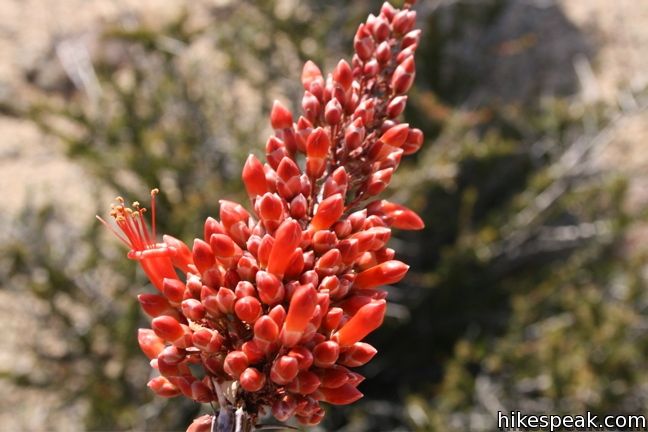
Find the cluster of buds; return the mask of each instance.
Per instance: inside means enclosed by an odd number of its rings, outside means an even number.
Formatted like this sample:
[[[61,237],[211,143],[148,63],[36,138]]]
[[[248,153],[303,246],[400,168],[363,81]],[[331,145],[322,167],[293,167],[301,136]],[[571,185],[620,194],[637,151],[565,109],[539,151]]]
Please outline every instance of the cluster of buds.
[[[351,65],[342,59],[325,79],[317,65],[308,61],[303,68],[303,115],[296,120],[288,109],[276,101],[269,116],[275,134],[266,143],[266,164],[250,154],[241,176],[250,199],[252,213],[238,203],[221,200],[219,219],[207,218],[202,238],[195,239],[192,247],[166,234],[158,244],[155,229],[155,189],[152,193],[152,221],[149,228],[144,209],[136,203],[128,209],[122,199],[111,210],[118,229],[111,228],[130,249],[129,258],[137,260],[159,293],[139,295],[140,306],[152,319],[150,329],[139,329],[138,342],[159,374],[149,382],[149,388],[162,397],[182,395],[203,403],[218,403],[220,414],[198,418],[189,430],[232,430],[240,412],[253,422],[267,411],[283,422],[294,416],[303,425],[318,425],[325,413],[320,403],[349,404],[363,396],[357,388],[364,378],[351,369],[368,363],[377,350],[362,340],[382,324],[386,309],[385,292],[378,288],[400,281],[409,267],[394,258],[394,250],[387,246],[393,228],[414,230],[424,228],[421,220],[411,209],[375,197],[386,188],[403,155],[416,152],[424,142],[421,131],[399,122],[415,72],[414,57],[421,31],[413,29],[416,15],[407,5],[402,11],[385,2],[378,16],[371,15],[358,29],[354,41],[355,53]]]

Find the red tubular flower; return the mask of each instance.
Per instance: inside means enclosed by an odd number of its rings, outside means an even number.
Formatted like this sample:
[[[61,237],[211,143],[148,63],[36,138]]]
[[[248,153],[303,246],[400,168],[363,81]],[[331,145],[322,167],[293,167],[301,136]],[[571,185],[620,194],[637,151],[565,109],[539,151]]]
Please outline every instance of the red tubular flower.
[[[374,198],[387,187],[402,158],[419,150],[423,143],[422,132],[399,120],[415,75],[414,54],[420,39],[410,1],[401,11],[385,2],[378,16],[370,16],[356,31],[352,62],[340,61],[326,79],[313,61],[306,62],[301,75],[303,116],[295,116],[287,107],[275,101],[269,117],[274,132],[265,146],[266,164],[250,154],[241,172],[253,214],[236,202],[220,201],[219,220],[209,217],[192,247],[169,235],[159,244],[156,239],[155,214],[155,189],[152,193],[150,229],[146,219],[146,210],[135,203],[130,210],[121,198],[111,211],[116,229],[102,220],[130,249],[128,257],[137,260],[159,293],[138,296],[143,310],[152,317],[151,328],[138,331],[138,343],[160,375],[148,383],[152,390],[165,398],[182,394],[199,402],[219,402],[225,420],[229,412],[243,405],[252,421],[266,408],[281,422],[293,417],[307,426],[319,423],[325,415],[320,403],[349,404],[363,396],[357,388],[364,378],[348,369],[366,364],[378,351],[361,340],[382,324],[386,309],[385,293],[379,287],[401,281],[410,267],[394,259],[395,251],[388,246],[392,228],[412,230],[424,228],[422,219],[402,205]],[[203,416],[188,428],[192,432],[211,430],[212,418]],[[227,400],[216,400],[224,385],[234,390]],[[191,375],[202,366],[201,380]]]
[[[130,259],[137,260],[151,282],[158,290],[162,291],[164,278],[178,279],[171,260],[177,253],[177,249],[164,243],[156,243],[155,197],[158,192],[157,188],[151,191],[152,225],[150,230],[145,219],[146,208],[141,208],[138,202],[133,202],[133,209],[126,208],[121,197],[117,198],[118,204],[112,207],[111,214],[117,226],[117,230],[101,218],[96,217],[107,227],[125,244],[130,248],[128,255]]]
[[[354,283],[354,287],[361,289],[374,288],[379,286],[398,282],[404,277],[409,268],[410,267],[399,261],[393,260],[384,262],[359,273],[355,279]]]
[[[286,219],[277,230],[274,243],[269,256],[267,270],[281,279],[290,261],[292,251],[301,243],[301,228],[298,222],[291,219]]]
[[[301,286],[292,297],[282,332],[282,341],[284,346],[290,347],[295,345],[302,336],[305,329],[308,323],[311,319],[317,305],[317,292],[311,284]]]
[[[383,300],[379,300],[368,303],[360,308],[353,316],[333,337],[341,347],[348,347],[359,341],[382,324],[386,308],[386,302]]]

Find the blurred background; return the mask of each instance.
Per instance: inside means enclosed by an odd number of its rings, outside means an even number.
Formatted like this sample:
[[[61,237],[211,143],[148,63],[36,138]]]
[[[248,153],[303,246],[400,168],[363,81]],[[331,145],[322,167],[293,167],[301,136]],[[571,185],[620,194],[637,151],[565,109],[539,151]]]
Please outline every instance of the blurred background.
[[[395,233],[392,245],[412,268],[407,278],[391,291],[386,324],[369,339],[380,352],[362,372],[369,378],[360,386],[366,397],[350,407],[333,407],[319,430],[362,431],[496,431],[497,411],[552,413],[645,413],[648,405],[648,292],[646,288],[648,177],[648,2],[627,0],[421,0],[417,6],[423,36],[417,57],[418,74],[404,118],[427,134],[423,151],[403,163],[387,195],[419,211],[428,226],[422,233]],[[154,398],[146,387],[151,368],[136,344],[136,329],[148,322],[136,303],[136,294],[151,290],[124,251],[93,218],[105,214],[114,195],[146,200],[150,187],[160,187],[159,230],[191,242],[207,215],[216,214],[218,198],[243,199],[240,170],[247,153],[259,154],[270,130],[267,114],[274,97],[299,107],[301,65],[309,58],[330,71],[340,57],[350,58],[353,32],[369,12],[378,12],[381,1],[247,0],[1,0],[0,5],[0,263],[0,431],[89,430],[181,431],[204,408],[185,400]]]

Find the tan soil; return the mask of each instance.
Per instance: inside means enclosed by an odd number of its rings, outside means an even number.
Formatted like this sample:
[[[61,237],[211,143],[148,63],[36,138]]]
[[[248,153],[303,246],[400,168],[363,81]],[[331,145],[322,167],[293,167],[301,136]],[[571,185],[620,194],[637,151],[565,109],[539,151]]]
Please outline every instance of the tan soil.
[[[91,30],[102,22],[113,19],[126,13],[135,13],[153,21],[173,16],[185,2],[177,0],[3,0],[0,6],[0,97],[20,97],[26,71],[51,48],[52,42],[65,35]],[[645,54],[648,43],[648,2],[633,0],[559,0],[566,15],[591,38],[599,48],[594,66],[594,79],[583,83],[589,96],[612,103],[628,104],[628,90],[644,90],[648,82],[648,58]],[[63,157],[54,141],[46,138],[28,122],[0,115],[0,190],[3,196],[2,217],[14,214],[29,200],[43,202],[52,199],[75,208],[74,214],[91,217],[94,210],[91,184],[83,170]],[[0,431],[82,430],[83,406],[58,407],[55,396],[39,390],[26,390],[4,383],[0,386]],[[648,117],[645,112],[627,118],[616,128],[614,143],[600,158],[604,166],[638,173],[632,185],[632,201],[648,203],[648,183],[645,176],[648,166],[648,152],[645,148],[648,137]],[[0,372],[25,370],[31,365],[29,356],[24,353],[24,339],[34,336],[34,328],[19,328],[16,323],[25,321],[19,318],[29,313],[34,304],[27,298],[15,299],[12,293],[0,289],[0,327],[9,337],[3,336],[0,352]]]

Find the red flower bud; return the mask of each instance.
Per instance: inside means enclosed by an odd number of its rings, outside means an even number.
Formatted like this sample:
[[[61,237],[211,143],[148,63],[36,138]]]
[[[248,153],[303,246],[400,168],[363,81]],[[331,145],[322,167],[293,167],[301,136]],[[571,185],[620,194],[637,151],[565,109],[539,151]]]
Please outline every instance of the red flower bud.
[[[256,260],[253,256],[247,255],[243,255],[239,260],[237,264],[236,271],[241,278],[246,281],[250,281],[254,280],[257,273],[259,269],[258,264]]]
[[[417,152],[422,146],[424,137],[422,131],[415,128],[410,130],[406,141],[403,146],[404,154],[409,155]]]
[[[401,44],[401,48],[404,49],[412,46],[416,47],[420,41],[421,29],[417,29],[409,32],[404,36]],[[409,70],[409,72],[413,72],[413,65]]]
[[[265,358],[265,353],[254,339],[243,343],[241,349],[246,355],[248,359],[250,364],[261,363]]]
[[[348,63],[344,60],[340,60],[333,72],[333,80],[340,84],[344,90],[348,90],[351,86],[353,79],[352,70]]]
[[[340,218],[344,210],[344,200],[341,194],[336,194],[325,199],[319,204],[311,223],[311,227],[317,231],[327,229]]]
[[[270,116],[271,126],[272,124],[273,129],[277,130],[291,128],[293,122],[292,113],[283,105],[277,100],[274,100]]]
[[[335,365],[329,368],[321,369],[316,372],[321,381],[321,388],[327,388],[331,389],[338,388],[350,381],[350,371],[346,368],[342,366]]]
[[[192,341],[193,345],[203,351],[208,353],[212,353],[217,352],[220,348],[222,344],[222,338],[216,330],[212,330],[204,328],[196,331],[192,334]]]
[[[402,123],[388,129],[381,137],[380,140],[384,143],[396,147],[400,147],[404,144],[409,132],[409,125],[406,123]]]
[[[338,361],[340,364],[349,367],[358,367],[364,365],[372,359],[377,352],[377,350],[372,346],[363,342],[356,342],[353,346],[343,353],[341,355]]]
[[[141,306],[145,313],[152,317],[156,317],[162,315],[174,315],[174,311],[172,307],[168,301],[164,296],[153,294],[146,293],[144,294],[138,295],[138,300]],[[163,280],[167,280],[166,278]]]
[[[391,180],[393,174],[394,168],[388,168],[378,171],[371,175],[367,182],[366,191],[368,195],[376,195],[382,192],[387,186]]]
[[[233,263],[237,262],[242,254],[242,250],[228,235],[220,234],[212,234],[209,242],[214,255],[222,264],[229,264],[228,267]],[[229,262],[228,258],[234,258],[235,261]]]
[[[283,200],[276,194],[267,193],[257,200],[255,207],[260,218],[263,222],[266,228],[272,232],[277,229],[277,228],[284,218],[284,207]]]
[[[196,418],[189,427],[186,432],[211,432],[213,419],[213,416],[209,415],[203,415],[203,416]]]
[[[294,197],[290,204],[290,213],[291,217],[298,220],[304,218],[306,214],[308,208],[308,204],[306,199],[303,194],[299,194],[295,197]]]
[[[176,305],[182,302],[184,298],[186,287],[180,280],[174,279],[165,278],[163,281],[163,292],[171,304]]]
[[[234,309],[236,314],[238,318],[247,323],[252,323],[256,321],[260,316],[262,312],[261,303],[254,297],[250,296],[246,296],[236,301]]]
[[[226,233],[225,229],[220,222],[211,217],[208,217],[205,222],[204,227],[204,241],[208,242],[212,234],[218,233],[220,234],[224,234]]]
[[[224,361],[223,365],[224,371],[232,377],[237,379],[241,374],[248,366],[248,359],[244,352],[237,350],[228,353]]]
[[[179,363],[185,359],[186,354],[184,350],[182,350],[175,346],[169,345],[159,354],[158,359],[170,365],[174,365]]]
[[[250,392],[256,392],[262,389],[265,384],[265,375],[255,368],[249,367],[243,371],[239,377],[239,381],[243,389]]]
[[[345,129],[345,133],[344,137],[345,143],[349,151],[353,150],[361,146],[364,139],[366,131],[362,124],[364,123],[361,119],[357,119]]]
[[[312,121],[316,121],[321,111],[321,105],[317,97],[310,92],[306,90],[302,99],[302,106],[304,113],[308,120]]]
[[[249,155],[245,163],[242,173],[242,178],[247,192],[250,198],[253,198],[257,196],[262,195],[267,192],[268,188],[267,187],[265,172],[261,163],[254,155]]]
[[[381,9],[380,14],[384,17],[389,21],[391,21],[394,17],[396,13],[396,9],[389,3],[386,0],[381,7]]]
[[[288,356],[295,358],[298,362],[299,370],[306,370],[310,368],[313,363],[313,356],[310,350],[302,346],[297,346],[292,348],[288,354]]]
[[[346,405],[354,402],[361,398],[363,394],[357,390],[357,388],[347,383],[339,387],[334,389],[321,387],[318,391],[318,397],[321,401],[336,405]]]
[[[160,374],[168,378],[172,379],[175,377],[186,376],[190,376],[191,373],[186,363],[182,363],[172,364],[167,363],[162,359],[157,359],[150,362],[154,368],[153,363],[154,361],[157,366],[158,371],[159,369]],[[178,386],[178,384],[171,379],[174,385]]]
[[[282,305],[277,305],[272,308],[268,314],[268,316],[272,318],[277,324],[279,326],[283,325],[283,323],[285,320],[286,316],[286,312]]]
[[[154,318],[151,323],[152,328],[156,335],[165,340],[172,342],[177,340],[184,336],[185,331],[179,322],[175,318],[165,315]]]
[[[242,221],[246,225],[250,217],[250,216],[246,209],[238,203],[226,200],[219,200],[220,208],[219,215],[223,226],[231,235],[232,227]]]
[[[368,207],[369,212],[382,216],[382,219],[389,225],[395,228],[410,230],[419,230],[424,228],[424,224],[420,217],[416,213],[404,206],[384,200],[372,202]]]
[[[199,402],[207,403],[213,400],[214,396],[210,389],[201,381],[195,380],[191,385],[191,393],[187,396]]]
[[[293,160],[288,157],[283,157],[280,162],[277,168],[277,174],[279,178],[277,182],[277,190],[282,197],[286,199],[289,199],[301,192],[301,171],[297,164]]]
[[[270,344],[274,342],[278,339],[279,333],[279,326],[271,317],[264,315],[259,318],[255,323],[254,328],[254,340],[256,341],[260,348],[265,347]]]
[[[311,84],[315,81],[323,81],[322,73],[317,65],[313,61],[308,60],[304,65],[301,77],[301,80],[305,90],[310,90]]]
[[[375,44],[371,37],[363,37],[361,38],[356,38],[354,41],[354,48],[360,59],[367,61],[372,55],[374,50]]]
[[[402,94],[407,92],[413,83],[414,79],[414,72],[410,73],[406,71],[404,64],[409,64],[406,58],[405,62],[400,64],[396,69],[392,77],[391,86],[395,94]],[[413,59],[413,55],[407,58]]]
[[[256,290],[253,284],[247,281],[241,281],[237,283],[234,291],[237,298],[240,299],[247,296],[256,296]]]
[[[337,247],[341,254],[341,259],[343,264],[348,265],[352,263],[357,257],[361,251],[359,247],[359,243],[358,239],[353,238],[349,239],[345,239],[338,243]]]
[[[376,59],[379,63],[384,64],[388,62],[390,60],[391,56],[391,48],[388,42],[384,41],[379,44],[379,45],[376,50]]]
[[[371,303],[373,298],[369,295],[356,295],[350,296],[338,305],[343,309],[345,313],[351,316],[355,315],[360,308],[367,304]]]
[[[400,95],[402,96],[397,96],[393,98],[387,107],[387,113],[388,117],[393,119],[399,116],[403,111],[406,105],[408,97],[404,95]]]
[[[334,307],[329,310],[325,317],[323,321],[323,326],[326,330],[331,331],[337,330],[340,323],[343,317],[343,310],[338,307]]]
[[[331,366],[337,361],[340,351],[339,345],[333,341],[329,340],[318,344],[313,349],[312,354],[313,352],[314,364],[316,366],[325,368]]]
[[[290,392],[302,395],[307,395],[312,393],[317,390],[321,383],[319,377],[312,372],[308,371],[301,371],[294,380],[289,383],[285,388]]]
[[[164,340],[155,334],[152,329],[138,329],[138,342],[141,349],[149,359],[157,358],[160,353],[165,347]]]
[[[236,296],[233,291],[225,287],[221,287],[218,291],[216,296],[216,300],[218,304],[219,311],[225,314],[231,314],[234,310],[234,304],[236,300]]]
[[[311,133],[307,140],[306,146],[307,150],[307,157],[321,158],[326,157],[328,154],[331,146],[331,142],[328,134],[325,130],[320,127],[318,127]]]
[[[325,105],[325,111],[324,116],[326,123],[330,125],[334,125],[338,124],[341,118],[342,114],[342,107],[340,103],[337,98],[333,98]]]
[[[416,12],[407,10],[400,10],[395,16],[393,20],[393,27],[394,31],[398,34],[403,34],[407,33],[412,30],[415,23],[416,17]]]
[[[312,246],[316,253],[321,254],[327,251],[336,246],[338,242],[336,236],[333,232],[326,230],[320,230],[322,231],[315,232],[313,236]]]
[[[272,305],[279,303],[283,299],[285,292],[284,286],[278,278],[274,274],[260,270],[256,275],[257,290],[261,301],[265,304]]]
[[[297,359],[293,357],[284,355],[279,357],[273,364],[271,369],[270,376],[271,380],[277,384],[284,385],[294,380],[299,371]]]
[[[355,372],[349,372],[349,384],[354,385],[352,386],[356,387],[365,380],[365,377]]]
[[[342,258],[341,254],[339,250],[334,248],[330,250],[320,257],[317,261],[315,265],[315,269],[319,275],[324,276],[328,276],[336,274],[341,270],[342,266]]]
[[[159,376],[152,379],[148,382],[147,386],[159,396],[169,398],[177,396],[181,394],[180,390],[169,381],[165,376]]]
[[[326,161],[324,158],[320,158],[306,157],[306,171],[309,176],[316,179],[320,178],[324,172],[326,167]]]
[[[190,319],[194,321],[199,321],[203,319],[206,313],[205,308],[201,302],[195,299],[191,298],[183,301],[181,305],[183,315]]]
[[[213,253],[209,244],[199,239],[195,239],[193,246],[193,260],[199,272],[203,273],[215,265],[215,258]]]
[[[389,36],[390,30],[389,25],[385,19],[381,17],[377,17],[373,23],[371,30],[376,40],[380,42],[384,40]]]
[[[348,220],[351,222],[353,231],[358,231],[362,228],[365,221],[367,217],[367,212],[366,208],[361,210],[357,211],[348,216]]]

